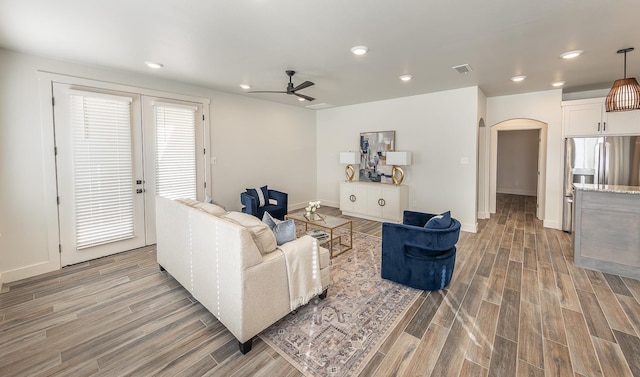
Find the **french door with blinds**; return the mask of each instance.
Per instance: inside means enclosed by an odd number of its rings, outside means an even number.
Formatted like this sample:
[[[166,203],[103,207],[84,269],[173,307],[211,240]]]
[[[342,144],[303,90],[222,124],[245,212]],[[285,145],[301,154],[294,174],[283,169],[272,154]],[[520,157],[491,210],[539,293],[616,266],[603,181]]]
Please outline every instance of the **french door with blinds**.
[[[65,84],[53,83],[55,132],[61,262],[63,266],[101,257],[155,243],[155,194],[170,197],[204,198],[204,174],[202,104],[148,97],[133,93],[106,91],[93,88],[80,88]]]

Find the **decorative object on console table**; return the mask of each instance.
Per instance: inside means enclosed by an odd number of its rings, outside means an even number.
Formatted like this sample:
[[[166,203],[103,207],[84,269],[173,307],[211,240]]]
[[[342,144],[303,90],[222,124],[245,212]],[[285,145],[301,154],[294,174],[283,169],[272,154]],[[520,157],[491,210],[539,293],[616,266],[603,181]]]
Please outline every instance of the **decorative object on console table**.
[[[391,183],[391,166],[387,164],[386,160],[388,151],[394,151],[395,141],[395,131],[383,131],[379,132],[366,132],[360,134],[360,158],[359,181],[383,183]]]
[[[358,153],[350,151],[348,152],[340,152],[340,164],[348,164],[345,168],[345,173],[346,181],[352,181],[354,177],[355,173],[355,169],[353,164],[359,164]]]
[[[391,176],[394,184],[398,185],[401,184],[404,178],[404,170],[399,166],[406,166],[411,165],[412,159],[411,152],[403,151],[392,151],[387,153],[387,161],[386,161],[388,165],[393,165],[392,173]]]

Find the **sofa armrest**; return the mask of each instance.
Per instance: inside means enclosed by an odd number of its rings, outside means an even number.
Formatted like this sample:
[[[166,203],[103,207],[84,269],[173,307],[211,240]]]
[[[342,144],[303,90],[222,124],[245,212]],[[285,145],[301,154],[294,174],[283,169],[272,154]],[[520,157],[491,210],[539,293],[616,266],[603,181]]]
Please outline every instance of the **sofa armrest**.
[[[242,212],[243,212],[254,215],[257,214],[257,201],[252,196],[245,192],[242,192],[240,195],[241,204],[243,205]]]

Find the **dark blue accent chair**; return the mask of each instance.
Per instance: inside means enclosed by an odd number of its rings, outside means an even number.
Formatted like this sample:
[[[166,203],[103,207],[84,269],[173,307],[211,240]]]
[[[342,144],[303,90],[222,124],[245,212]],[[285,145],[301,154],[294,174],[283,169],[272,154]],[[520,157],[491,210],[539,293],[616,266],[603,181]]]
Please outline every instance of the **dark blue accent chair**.
[[[258,203],[257,200],[246,192],[242,192],[240,195],[240,199],[243,206],[242,212],[253,215],[260,219],[262,219],[264,212],[268,212],[272,217],[283,220],[288,211],[288,194],[276,190],[268,189],[269,198],[277,201],[276,205],[269,204],[268,200],[266,205],[262,207],[258,207]]]
[[[456,248],[454,244],[458,241],[461,223],[457,220],[451,217],[451,225],[444,229],[428,229],[423,227],[430,218],[438,215],[411,211],[403,211],[403,224],[389,223],[382,223],[382,253],[381,276],[386,279],[421,290],[439,290],[449,285],[455,265]]]

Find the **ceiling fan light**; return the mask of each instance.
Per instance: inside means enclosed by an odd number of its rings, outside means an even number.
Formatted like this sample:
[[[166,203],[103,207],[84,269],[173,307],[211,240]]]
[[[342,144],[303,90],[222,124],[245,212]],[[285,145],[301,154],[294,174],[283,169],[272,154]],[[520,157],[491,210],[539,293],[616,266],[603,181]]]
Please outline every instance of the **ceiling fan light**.
[[[406,74],[407,75],[403,75],[399,76],[400,80],[402,80],[404,82],[410,81],[412,79],[412,75]]]
[[[640,109],[640,86],[635,78],[627,78],[621,79],[615,81],[609,93],[606,98],[606,112],[627,111],[636,110]]]
[[[350,49],[350,50],[353,54],[358,55],[363,55],[367,53],[368,51],[368,47],[366,46],[355,46]]]
[[[302,101],[301,102],[305,101],[305,98],[299,97],[298,96],[298,101]]]
[[[511,77],[511,81],[516,82],[520,82],[524,80],[527,76],[521,75],[519,76],[517,76]]]
[[[583,51],[581,50],[572,50],[574,51],[569,51],[562,54],[559,56],[563,59],[572,59],[581,55]]]

